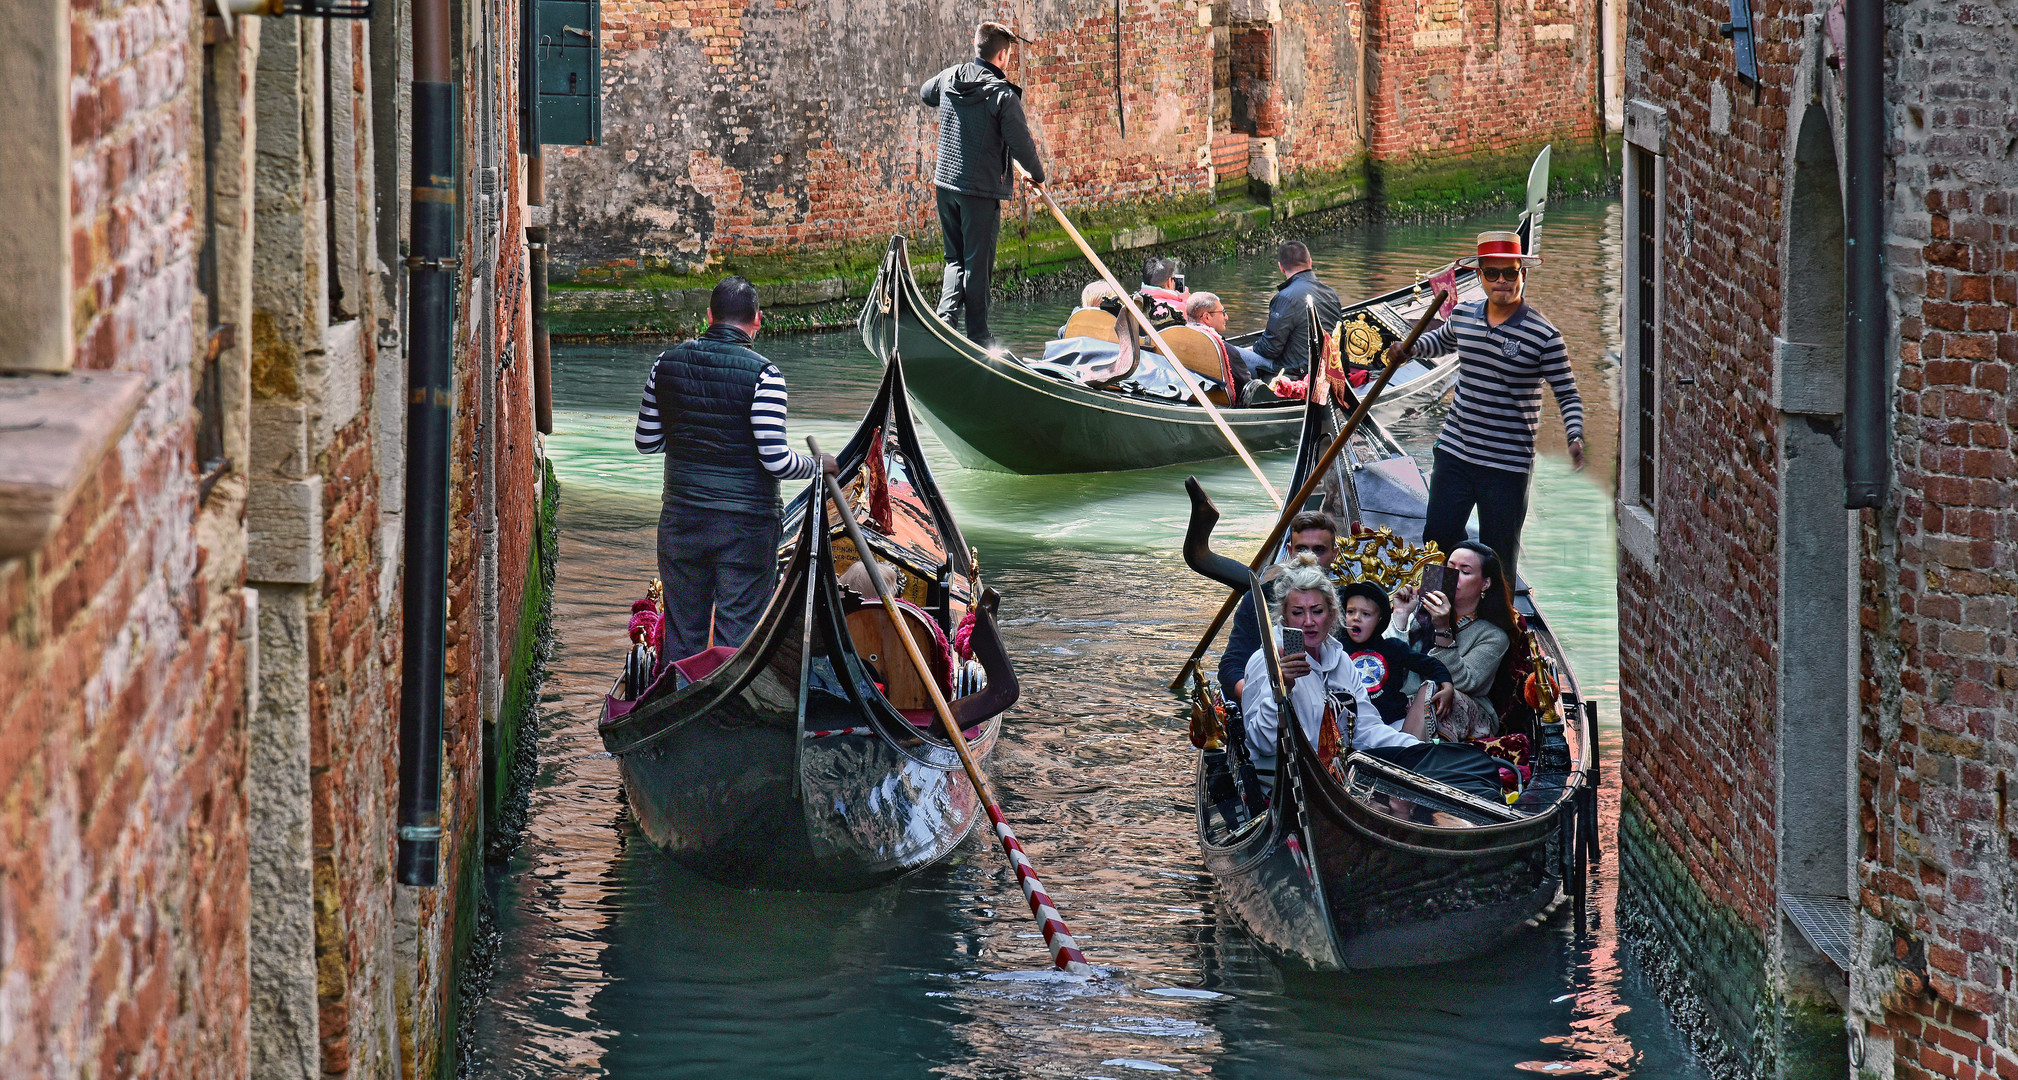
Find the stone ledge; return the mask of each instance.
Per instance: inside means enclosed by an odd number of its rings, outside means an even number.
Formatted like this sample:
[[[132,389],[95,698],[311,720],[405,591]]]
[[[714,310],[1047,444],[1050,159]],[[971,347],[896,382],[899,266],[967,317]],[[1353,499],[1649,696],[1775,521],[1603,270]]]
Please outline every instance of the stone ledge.
[[[1618,503],[1617,508],[1617,537],[1620,547],[1637,561],[1644,570],[1658,577],[1659,571],[1657,526],[1651,514],[1641,506]]]
[[[78,488],[92,475],[106,453],[125,435],[145,395],[146,377],[138,373],[85,373],[11,376],[0,378],[0,560],[18,558],[40,550],[57,531]]]

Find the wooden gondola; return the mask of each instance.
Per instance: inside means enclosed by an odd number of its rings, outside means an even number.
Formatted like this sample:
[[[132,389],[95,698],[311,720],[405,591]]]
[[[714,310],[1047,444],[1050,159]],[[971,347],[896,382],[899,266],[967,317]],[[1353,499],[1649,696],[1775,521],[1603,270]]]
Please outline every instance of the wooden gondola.
[[[1255,938],[1276,954],[1320,970],[1396,967],[1453,961],[1484,952],[1570,897],[1581,921],[1584,866],[1594,853],[1598,768],[1594,705],[1583,700],[1569,663],[1524,583],[1515,603],[1560,687],[1555,699],[1507,723],[1531,737],[1537,748],[1532,779],[1512,805],[1406,769],[1378,754],[1346,751],[1327,763],[1296,723],[1284,722],[1275,792],[1265,797],[1247,757],[1237,706],[1222,702],[1207,674],[1193,676],[1194,725],[1223,723],[1222,745],[1200,751],[1196,779],[1197,824],[1205,861],[1230,909]],[[1209,541],[1218,513],[1193,479],[1191,521],[1185,548],[1186,563],[1209,578],[1239,589],[1258,585],[1246,566],[1210,552]],[[1420,544],[1420,503],[1413,518],[1394,514],[1385,523],[1410,545]],[[1298,484],[1317,456],[1309,447],[1336,415],[1311,429],[1299,467]],[[1278,659],[1265,605],[1259,605],[1272,679]]]
[[[857,323],[866,346],[882,360],[900,350],[907,364],[909,384],[932,428],[964,467],[1032,474],[1134,470],[1225,457],[1233,451],[1204,409],[1178,391],[1174,378],[1085,382],[1056,365],[983,348],[938,318],[912,274],[906,238],[894,235]],[[1386,347],[1401,338],[1441,286],[1462,303],[1485,295],[1473,270],[1448,267],[1413,284],[1345,307],[1339,333],[1342,362],[1366,367],[1380,363]],[[1221,412],[1247,449],[1256,452],[1296,446],[1303,426],[1303,402],[1291,399]],[[1453,354],[1426,363],[1407,361],[1375,406],[1376,414],[1388,419],[1439,399],[1457,373]],[[1546,196],[1549,150],[1544,148],[1530,172],[1527,207],[1518,224],[1528,250],[1534,249]],[[1251,347],[1259,333],[1228,339]],[[1145,364],[1169,363],[1149,353]]]
[[[756,628],[738,649],[714,648],[698,656],[664,663],[638,643],[604,705],[598,728],[606,749],[618,758],[629,808],[647,839],[702,875],[733,886],[843,891],[868,888],[932,864],[957,846],[982,814],[954,750],[932,718],[927,691],[900,649],[882,604],[843,587],[841,576],[858,558],[816,480],[788,506],[779,584]],[[904,392],[904,366],[893,362],[862,424],[839,455],[841,475],[881,566],[897,574],[904,616],[921,641],[950,641],[971,611],[971,660],[948,654],[941,682],[977,758],[986,762],[999,737],[1000,714],[1016,700],[1018,686],[992,620],[994,602],[927,467]]]

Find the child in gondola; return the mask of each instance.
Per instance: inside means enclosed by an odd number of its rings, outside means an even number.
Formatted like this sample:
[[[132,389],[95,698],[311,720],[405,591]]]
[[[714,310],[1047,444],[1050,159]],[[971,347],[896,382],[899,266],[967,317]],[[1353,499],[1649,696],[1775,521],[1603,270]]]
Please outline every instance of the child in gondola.
[[[1443,663],[1386,634],[1393,613],[1389,595],[1375,583],[1361,581],[1348,584],[1341,591],[1346,649],[1367,695],[1384,720],[1419,738],[1425,737],[1425,709],[1433,706],[1439,718],[1449,713],[1455,694],[1450,673]],[[1404,688],[1409,674],[1417,675],[1422,684],[1412,696]]]

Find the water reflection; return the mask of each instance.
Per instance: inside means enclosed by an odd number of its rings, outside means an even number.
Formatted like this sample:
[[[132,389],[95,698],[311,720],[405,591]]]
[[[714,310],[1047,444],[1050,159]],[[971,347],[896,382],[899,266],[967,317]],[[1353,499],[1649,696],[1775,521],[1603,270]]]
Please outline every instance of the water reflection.
[[[1180,566],[1184,475],[1197,474],[1225,512],[1220,536],[1255,543],[1271,523],[1267,502],[1236,461],[1091,477],[1019,477],[958,469],[931,443],[930,459],[991,584],[1003,593],[1004,633],[1025,687],[994,762],[1006,810],[1091,960],[1113,976],[1091,984],[1048,973],[1043,945],[1000,854],[978,833],[948,862],[892,887],[852,896],[731,891],[686,873],[645,844],[625,817],[616,769],[592,733],[595,704],[622,650],[627,602],[651,575],[660,464],[631,450],[635,404],[654,346],[556,348],[557,434],[547,442],[563,482],[559,644],[542,705],[541,766],[526,838],[497,891],[503,957],[476,1025],[474,1072],[497,1077],[1142,1077],[1168,1072],[1235,1078],[1489,1076],[1531,1071],[1673,1078],[1697,1075],[1622,961],[1609,930],[1610,845],[1595,935],[1580,946],[1558,920],[1479,960],[1431,969],[1324,977],[1282,974],[1219,909],[1199,860],[1191,809],[1191,758],[1179,701],[1162,688],[1222,594]],[[1616,745],[1617,666],[1608,477],[1574,476],[1557,458],[1541,461],[1523,561]],[[1609,467],[1614,423],[1602,409],[1615,372],[1603,359],[1618,344],[1616,299],[1617,205],[1593,202],[1552,213],[1534,299],[1566,333],[1590,413],[1595,457]],[[874,391],[876,367],[849,334],[763,339],[791,383],[791,430],[840,443]],[[1347,232],[1313,242],[1320,273],[1348,297],[1391,287],[1458,253],[1494,218],[1448,226]],[[1239,321],[1257,327],[1276,274],[1262,257],[1190,269],[1191,285],[1220,292]],[[1070,301],[1006,305],[996,327],[1019,350],[1048,336]],[[1412,419],[1397,432],[1425,456],[1439,417]],[[1287,454],[1262,458],[1277,483],[1287,481]]]

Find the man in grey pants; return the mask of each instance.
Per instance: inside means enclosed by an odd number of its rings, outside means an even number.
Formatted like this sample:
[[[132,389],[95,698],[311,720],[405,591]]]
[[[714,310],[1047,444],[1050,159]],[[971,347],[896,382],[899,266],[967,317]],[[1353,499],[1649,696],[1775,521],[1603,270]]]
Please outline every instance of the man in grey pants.
[[[634,441],[639,452],[666,456],[657,553],[666,611],[662,660],[676,660],[699,654],[712,644],[738,646],[754,628],[775,587],[781,527],[780,480],[809,480],[822,468],[832,476],[837,466],[831,454],[819,462],[791,450],[785,439],[786,387],[778,368],[751,347],[762,321],[755,288],[742,277],[730,276],[712,290],[708,331],[659,355],[644,390]]]
[[[1035,181],[1042,184],[1045,175],[1023,113],[1020,87],[1008,81],[1003,70],[1018,39],[1005,25],[982,21],[975,30],[975,58],[945,69],[920,87],[921,101],[938,112],[939,138],[934,180],[946,262],[938,315],[950,324],[964,308],[966,337],[986,347],[995,345],[987,323],[990,281],[1000,227],[1000,201],[1013,196],[1013,161],[1020,162]]]

